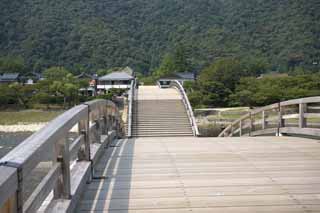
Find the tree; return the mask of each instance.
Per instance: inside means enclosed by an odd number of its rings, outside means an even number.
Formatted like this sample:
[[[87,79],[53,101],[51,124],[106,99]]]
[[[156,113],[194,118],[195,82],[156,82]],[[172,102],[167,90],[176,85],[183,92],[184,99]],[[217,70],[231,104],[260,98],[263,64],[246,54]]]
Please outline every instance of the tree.
[[[161,64],[159,68],[156,70],[154,75],[158,78],[164,76],[172,75],[175,71],[175,67],[176,68],[174,59],[173,55],[169,54],[166,54],[163,59]]]
[[[18,102],[18,104],[24,108],[28,108],[30,106],[28,105],[34,90],[34,87],[31,85],[26,85],[24,86],[18,83],[12,83],[14,84],[10,84],[9,87],[11,91],[12,96],[15,97]]]
[[[22,73],[26,70],[23,58],[19,57],[12,57],[6,56],[8,57],[1,57],[0,60],[0,74],[3,73]]]
[[[46,69],[43,73],[44,77],[49,80],[54,81],[61,81],[66,77],[67,77],[68,74],[71,74],[68,70],[63,67],[53,67]]]
[[[173,56],[174,70],[176,72],[183,72],[192,71],[190,63],[188,61],[187,51],[183,45],[179,44],[177,48],[176,48]]]
[[[199,80],[200,82],[213,81],[218,82],[222,84],[227,88],[232,91],[234,90],[236,85],[239,81],[241,77],[247,75],[245,74],[247,73],[243,72],[243,68],[239,60],[232,58],[223,58],[225,59],[220,59],[216,61],[211,65],[205,69],[200,73]]]
[[[282,77],[267,77],[260,79],[252,78],[244,78],[240,80],[240,82],[235,91],[230,97],[231,103],[232,105],[243,106],[263,106],[287,100],[306,97],[312,96],[316,96],[320,95],[320,74],[314,74],[312,75],[284,76]]]

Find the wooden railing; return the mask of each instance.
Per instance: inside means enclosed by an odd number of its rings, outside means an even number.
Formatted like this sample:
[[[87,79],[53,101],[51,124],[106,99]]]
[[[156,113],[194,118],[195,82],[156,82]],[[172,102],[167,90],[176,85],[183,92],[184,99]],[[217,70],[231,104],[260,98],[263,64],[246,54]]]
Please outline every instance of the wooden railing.
[[[0,160],[0,212],[35,212],[41,207],[43,208],[45,201],[50,204],[47,207],[49,212],[57,212],[72,211],[87,181],[94,177],[93,167],[102,152],[117,135],[122,129],[120,117],[117,108],[113,102],[102,100],[95,100],[72,108],[56,118],[43,128],[29,137]],[[33,175],[32,171],[38,166],[40,162],[47,161],[50,155],[52,163],[49,171],[41,181],[32,191],[30,195],[26,197],[24,194],[25,187],[29,185],[28,180]],[[70,131],[75,131],[73,140],[70,139]],[[77,159],[73,163],[71,159]]]
[[[132,135],[132,119],[133,103],[135,94],[136,86],[136,80],[132,80],[134,81],[131,81],[131,84],[128,97],[128,106],[127,123],[127,136],[129,139]]]
[[[188,116],[190,122],[192,126],[193,134],[195,136],[200,136],[198,128],[194,115],[192,108],[192,107],[187,96],[183,87],[179,81],[175,80],[170,83],[171,88],[172,87],[176,87],[182,96],[182,100],[186,109]]]
[[[251,112],[237,120],[228,126],[220,133],[219,137],[242,136],[254,136],[274,134],[278,136],[285,134],[303,135],[320,137],[320,96],[315,97],[311,97],[286,101],[274,104],[268,106],[253,110]]]

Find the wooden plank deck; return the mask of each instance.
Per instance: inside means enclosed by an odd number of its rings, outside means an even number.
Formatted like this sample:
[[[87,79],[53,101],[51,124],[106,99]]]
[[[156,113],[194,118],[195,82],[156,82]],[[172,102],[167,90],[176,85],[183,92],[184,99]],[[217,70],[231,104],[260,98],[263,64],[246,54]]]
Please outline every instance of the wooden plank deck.
[[[93,180],[87,187],[77,208],[77,212],[147,213],[196,212],[203,213],[210,212],[235,212],[239,213],[246,212],[320,212],[320,142],[316,140],[286,137],[232,138],[189,138],[148,138],[126,139],[115,142],[113,148],[109,148],[96,167],[96,175],[108,177],[103,180]]]

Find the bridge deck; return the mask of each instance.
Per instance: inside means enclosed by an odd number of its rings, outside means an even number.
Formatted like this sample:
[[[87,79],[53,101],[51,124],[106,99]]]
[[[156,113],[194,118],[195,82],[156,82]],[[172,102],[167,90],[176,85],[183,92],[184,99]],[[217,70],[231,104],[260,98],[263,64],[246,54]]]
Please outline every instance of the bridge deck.
[[[137,92],[137,95],[136,100],[140,101],[141,100],[173,100],[182,99],[181,95],[176,89],[170,88],[162,89],[157,86],[139,86],[139,88]]]
[[[320,145],[319,141],[298,138],[278,137],[260,137],[258,138],[142,138],[116,141],[113,148],[109,148],[98,164],[96,175],[105,175],[109,179],[101,180],[94,180],[88,185],[78,207],[78,212],[133,212],[137,213],[156,212],[202,212],[287,212],[320,212]]]

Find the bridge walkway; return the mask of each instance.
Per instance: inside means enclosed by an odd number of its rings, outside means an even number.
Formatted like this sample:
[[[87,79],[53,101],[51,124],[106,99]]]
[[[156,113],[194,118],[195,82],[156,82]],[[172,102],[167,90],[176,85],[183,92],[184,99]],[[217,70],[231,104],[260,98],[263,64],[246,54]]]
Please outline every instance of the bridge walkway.
[[[115,141],[111,148],[107,150],[95,168],[95,175],[105,179],[95,179],[87,186],[77,208],[77,212],[111,212],[118,213],[127,212],[143,213],[176,212],[180,213],[189,212],[210,213],[219,212],[241,212],[320,212],[320,143],[316,140],[290,137],[224,138],[195,138],[187,137],[169,138],[146,138],[124,139]]]

